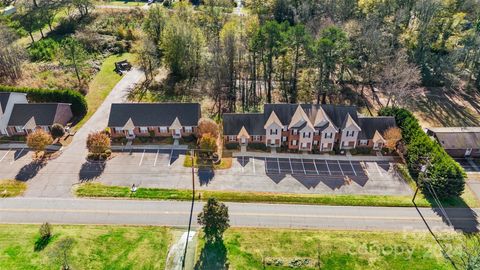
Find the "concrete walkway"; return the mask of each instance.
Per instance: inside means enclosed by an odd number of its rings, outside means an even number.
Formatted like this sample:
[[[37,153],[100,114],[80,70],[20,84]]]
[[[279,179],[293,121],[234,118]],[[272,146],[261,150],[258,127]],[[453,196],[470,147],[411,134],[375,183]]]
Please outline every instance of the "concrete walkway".
[[[87,154],[86,143],[87,136],[92,132],[102,130],[107,126],[110,108],[112,103],[121,102],[125,101],[125,97],[134,86],[144,78],[144,72],[137,69],[133,69],[126,74],[112,90],[105,100],[89,120],[79,129],[70,145],[64,148],[63,153],[56,159],[48,162],[46,166],[34,174],[32,179],[28,180],[28,188],[24,196],[29,197],[72,197],[71,190],[73,185],[79,182],[79,176],[81,171],[89,168],[85,167]]]
[[[247,151],[243,152],[237,152],[233,153],[233,157],[240,157],[244,156],[262,158],[280,158],[303,159],[325,160],[354,161],[367,161],[371,162],[378,161],[395,161],[395,157],[391,156],[364,156],[360,155],[350,156],[337,155],[321,154],[304,154],[284,153],[280,153],[252,152]]]

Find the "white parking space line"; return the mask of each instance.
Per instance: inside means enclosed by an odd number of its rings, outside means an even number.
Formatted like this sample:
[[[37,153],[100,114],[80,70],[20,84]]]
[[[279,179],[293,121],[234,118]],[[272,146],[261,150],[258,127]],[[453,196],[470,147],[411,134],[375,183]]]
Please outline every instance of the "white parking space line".
[[[245,156],[242,156],[242,162],[241,166],[242,164],[241,169],[242,173],[244,173],[245,161]]]
[[[255,164],[255,159],[256,158],[252,157],[253,170],[253,174],[256,175]],[[266,167],[266,164],[265,165]]]
[[[172,148],[169,159],[169,163],[168,165],[170,168],[171,164],[171,163],[173,155],[173,150]]]
[[[145,149],[143,152],[138,166],[141,166],[142,165],[145,153]]]
[[[352,169],[355,175],[356,177],[357,175],[355,168],[354,168],[352,163],[351,160],[349,161]]]
[[[376,169],[377,170],[379,174],[383,176],[383,174],[380,169],[377,163],[378,162],[374,162]]]
[[[20,152],[18,154],[14,155],[14,159],[9,163],[12,164],[13,164],[18,157],[23,153],[24,149],[23,147]]]
[[[293,173],[293,168],[290,157],[289,159],[289,161],[291,172],[292,175]]]
[[[331,173],[327,160],[325,160],[325,163],[327,167],[329,174],[330,176],[331,174]]]
[[[338,159],[337,162],[342,173],[342,175],[345,175],[342,168],[340,163]]]
[[[306,173],[306,172],[303,159],[301,159],[302,166],[304,173],[305,175]]]
[[[281,173],[280,168],[279,158],[277,158],[278,171],[279,175]]]
[[[318,176],[319,174],[315,161],[315,160],[312,160],[317,174]]]
[[[2,155],[4,156],[0,159],[0,162],[4,160],[3,159],[7,156],[11,149],[10,149],[4,154],[6,155]]]
[[[154,165],[152,166],[156,167],[156,165],[159,153],[159,150],[157,150],[156,157],[155,158]]]
[[[364,173],[365,171],[366,176],[370,177],[369,176],[368,168],[368,164],[367,163],[362,161],[361,163],[360,161],[360,165],[362,166]]]

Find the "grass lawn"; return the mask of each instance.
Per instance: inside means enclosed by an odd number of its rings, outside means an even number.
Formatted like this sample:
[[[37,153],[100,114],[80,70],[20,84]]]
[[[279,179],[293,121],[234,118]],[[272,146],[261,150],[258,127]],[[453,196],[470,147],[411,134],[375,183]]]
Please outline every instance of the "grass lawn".
[[[106,58],[103,63],[101,69],[95,76],[89,84],[89,91],[86,96],[86,100],[88,105],[88,111],[86,115],[74,128],[78,129],[89,119],[102,103],[116,84],[121,80],[122,76],[119,75],[114,71],[115,65],[114,63],[121,60],[127,60],[133,62],[134,58],[134,54],[128,53],[117,55],[113,55]]]
[[[298,204],[323,205],[356,206],[375,206],[398,207],[412,207],[411,196],[392,196],[370,195],[333,195],[311,194],[262,193],[256,192],[223,191],[203,190],[197,190],[197,198],[204,201],[211,197],[214,197],[221,201],[228,202],[252,202],[275,203]],[[166,200],[191,200],[191,190],[162,189],[154,188],[139,188],[135,193],[131,193],[129,187],[113,186],[107,186],[100,183],[94,182],[80,185],[75,190],[75,194],[80,197],[126,198],[139,199]],[[418,207],[430,207],[431,205],[424,197],[418,197],[416,201]],[[454,201],[444,202],[444,206],[457,207],[465,206],[464,201]]]
[[[76,269],[164,269],[166,257],[171,240],[171,233],[168,228],[160,227],[95,226],[69,226],[53,225],[53,238],[42,251],[34,251],[34,246],[39,234],[39,225],[0,225],[0,269],[60,269],[60,265],[54,254],[60,240],[67,237],[72,237],[74,241],[69,257],[71,268]]]
[[[26,183],[20,181],[10,180],[0,180],[0,198],[3,197],[13,197],[18,196],[23,194],[27,187]]]
[[[356,231],[328,231],[240,228],[228,229],[224,236],[224,242],[217,247],[204,249],[204,242],[202,238],[198,242],[196,256],[198,258],[197,262],[204,261],[210,266],[218,262],[228,260],[231,269],[241,270],[264,269],[360,269],[453,269],[448,261],[444,259],[433,237],[427,233],[370,232]],[[449,234],[455,240],[457,235]],[[294,264],[298,267],[289,267]],[[317,266],[319,261],[321,268]]]

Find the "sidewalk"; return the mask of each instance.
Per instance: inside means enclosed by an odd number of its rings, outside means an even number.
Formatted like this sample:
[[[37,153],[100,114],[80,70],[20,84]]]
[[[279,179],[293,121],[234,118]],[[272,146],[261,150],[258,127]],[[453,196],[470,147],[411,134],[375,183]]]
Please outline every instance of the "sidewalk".
[[[5,150],[22,149],[28,149],[28,145],[27,147],[26,143],[8,143],[6,144],[0,144],[0,150]],[[46,147],[46,150],[51,151],[58,151],[62,149],[62,146],[58,145],[50,145]]]
[[[240,157],[245,156],[261,158],[280,158],[303,159],[326,160],[336,160],[343,161],[341,160],[350,161],[372,161],[370,162],[379,161],[395,161],[395,157],[391,156],[363,156],[359,155],[353,156],[333,155],[325,154],[304,154],[282,153],[274,153],[254,152],[250,152],[237,152],[233,153],[233,157]]]

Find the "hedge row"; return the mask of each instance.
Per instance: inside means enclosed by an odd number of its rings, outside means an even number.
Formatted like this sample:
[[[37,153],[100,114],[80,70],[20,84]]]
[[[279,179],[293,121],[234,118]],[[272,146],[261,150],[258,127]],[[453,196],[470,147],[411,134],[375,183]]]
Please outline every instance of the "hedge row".
[[[27,94],[27,98],[29,102],[40,103],[51,102],[68,103],[72,104],[72,112],[75,118],[79,120],[83,118],[87,114],[88,106],[86,100],[84,96],[78,92],[73,90],[56,90],[35,88],[6,86],[0,85],[0,92],[19,92]]]
[[[405,152],[405,157],[410,174],[415,179],[425,195],[430,196],[432,192],[429,188],[429,184],[425,183],[427,181],[441,199],[456,197],[460,196],[463,192],[465,185],[465,173],[462,167],[448,155],[440,145],[429,137],[422,129],[418,121],[410,111],[400,108],[383,108],[378,114],[385,116],[394,116],[397,124],[402,131],[403,141],[406,147]],[[419,181],[421,165],[428,162],[430,163],[425,176],[426,181]]]

